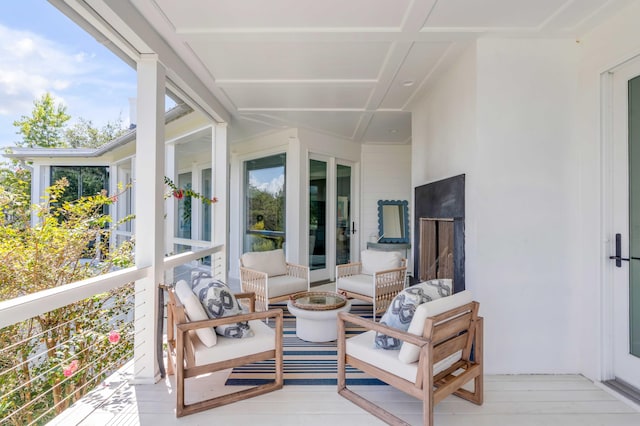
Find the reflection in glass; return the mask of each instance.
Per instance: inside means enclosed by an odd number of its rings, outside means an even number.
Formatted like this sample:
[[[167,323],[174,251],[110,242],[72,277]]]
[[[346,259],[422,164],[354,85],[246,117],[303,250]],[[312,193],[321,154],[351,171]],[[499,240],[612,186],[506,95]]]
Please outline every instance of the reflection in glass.
[[[408,216],[408,202],[397,200],[378,200],[378,220],[379,242],[386,243],[409,243]]]
[[[326,268],[326,209],[327,187],[327,162],[311,159],[309,166],[310,173],[309,190],[309,263],[311,270],[323,269]]]
[[[282,248],[285,241],[285,172],[286,154],[278,154],[269,157],[265,157],[245,162],[245,229],[244,252],[257,251],[263,251]]]

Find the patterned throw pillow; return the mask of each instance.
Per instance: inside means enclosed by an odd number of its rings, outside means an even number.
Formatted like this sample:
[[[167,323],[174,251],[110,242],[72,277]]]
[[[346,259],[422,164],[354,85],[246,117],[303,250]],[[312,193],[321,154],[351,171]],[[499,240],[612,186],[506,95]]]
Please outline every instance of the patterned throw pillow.
[[[214,319],[239,314],[243,312],[241,306],[229,288],[225,283],[202,274],[199,274],[193,278],[193,291],[197,296],[209,318]],[[254,334],[247,321],[242,321],[234,324],[227,324],[216,327],[216,332],[224,337],[235,338],[252,337]]]
[[[435,279],[428,281],[419,283],[405,289],[396,296],[381,319],[380,323],[403,331],[407,331],[415,313],[416,309],[420,304],[451,295],[452,291],[452,279]],[[378,348],[396,350],[402,346],[402,341],[398,339],[376,332],[375,345]]]

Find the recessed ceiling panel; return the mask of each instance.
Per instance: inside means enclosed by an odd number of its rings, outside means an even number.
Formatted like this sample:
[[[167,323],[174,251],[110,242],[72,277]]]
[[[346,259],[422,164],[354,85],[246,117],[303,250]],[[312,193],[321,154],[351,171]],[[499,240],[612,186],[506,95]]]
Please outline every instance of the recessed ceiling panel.
[[[537,27],[563,6],[568,0],[446,0],[437,3],[425,24],[425,28],[436,27],[467,27],[498,28]]]
[[[352,138],[362,113],[358,112],[330,111],[316,112],[318,111],[288,111],[284,112],[271,112],[260,114],[251,114],[252,117],[257,118],[262,117],[265,121],[269,120],[275,123],[278,122],[289,127],[299,127],[333,135],[339,137],[350,139]]]
[[[318,42],[314,43],[248,43],[243,42],[209,43],[202,41],[193,41],[190,45],[216,79],[375,79],[380,71],[390,43],[355,43],[351,42],[339,43]]]
[[[411,112],[376,112],[373,116],[362,139],[365,142],[388,143],[398,143],[405,142],[411,138]]]
[[[411,95],[417,90],[424,79],[433,69],[450,44],[448,43],[414,43],[388,90],[386,95],[379,108],[388,109],[402,109]]]
[[[558,13],[549,23],[546,28],[550,30],[558,30],[568,32],[575,30],[579,26],[587,19],[593,16],[593,12],[602,8],[602,6],[606,3],[601,0],[581,0],[572,2],[563,10]]]
[[[357,86],[342,84],[278,84],[274,85],[254,84],[235,84],[231,85],[222,85],[222,88],[238,109],[255,108],[364,108],[372,90],[372,85],[361,85]]]
[[[178,31],[193,30],[206,31],[207,29],[217,31],[223,29],[287,27],[291,28],[314,27],[400,27],[410,0],[242,0],[154,0]]]

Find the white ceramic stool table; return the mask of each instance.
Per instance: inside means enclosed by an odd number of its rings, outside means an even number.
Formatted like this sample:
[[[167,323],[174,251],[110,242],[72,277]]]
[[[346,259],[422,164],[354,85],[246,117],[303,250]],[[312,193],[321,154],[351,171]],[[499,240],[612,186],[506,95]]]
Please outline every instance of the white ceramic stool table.
[[[303,292],[291,297],[287,305],[289,312],[296,317],[296,333],[297,337],[303,340],[311,342],[325,342],[332,341],[337,339],[337,316],[339,312],[348,312],[351,306],[350,302],[344,297],[336,293],[328,292]]]

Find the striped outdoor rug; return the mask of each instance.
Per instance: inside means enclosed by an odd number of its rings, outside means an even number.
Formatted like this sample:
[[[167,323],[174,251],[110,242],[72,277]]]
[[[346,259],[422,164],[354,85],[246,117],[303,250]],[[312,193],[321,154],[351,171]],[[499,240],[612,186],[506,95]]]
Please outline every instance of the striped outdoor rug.
[[[316,343],[303,341],[295,336],[295,318],[287,310],[285,305],[276,305],[284,310],[284,335],[283,339],[284,359],[284,385],[337,385],[337,353],[336,342],[328,342]],[[225,385],[257,385],[273,381],[274,360],[269,360],[234,368]],[[385,383],[369,376],[359,370],[347,365],[347,385],[384,385]],[[371,318],[371,305],[353,305],[349,312],[365,317]],[[364,329],[352,326],[347,328],[347,336],[361,333]],[[269,324],[273,326],[273,320]]]

